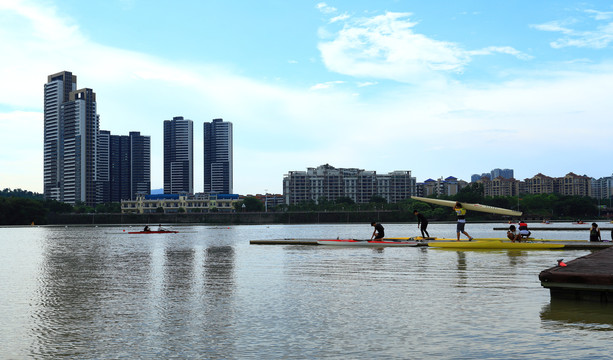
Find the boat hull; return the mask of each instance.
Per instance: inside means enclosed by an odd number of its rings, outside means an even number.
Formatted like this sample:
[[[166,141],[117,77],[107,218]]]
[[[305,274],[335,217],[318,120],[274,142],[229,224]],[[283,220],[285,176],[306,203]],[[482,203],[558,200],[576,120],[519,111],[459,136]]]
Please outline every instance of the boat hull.
[[[128,234],[159,234],[174,233],[178,233],[178,231],[137,231],[135,232],[128,232]]]
[[[481,241],[459,242],[455,241],[443,242],[429,242],[427,246],[437,248],[460,249],[507,249],[530,250],[540,250],[559,249],[564,248],[565,244],[545,243],[521,242],[507,242],[490,240],[488,241]]]
[[[369,241],[367,240],[343,239],[325,239],[316,241],[318,245],[339,246],[346,246],[369,247],[413,247],[418,245],[418,242],[412,241],[400,241],[378,240]]]

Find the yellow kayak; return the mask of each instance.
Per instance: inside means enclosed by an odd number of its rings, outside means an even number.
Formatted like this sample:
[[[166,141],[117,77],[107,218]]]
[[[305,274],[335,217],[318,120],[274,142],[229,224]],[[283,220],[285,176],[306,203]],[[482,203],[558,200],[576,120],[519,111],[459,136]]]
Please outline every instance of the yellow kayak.
[[[485,241],[462,241],[428,242],[428,247],[458,249],[510,249],[533,250],[560,249],[564,247],[564,244],[546,243],[522,242],[498,241],[491,240]]]
[[[423,238],[420,236],[415,237],[396,237],[384,238],[395,241],[443,241],[448,242],[458,240],[455,238],[439,238],[433,237],[427,238]],[[522,244],[524,241],[533,242],[588,242],[588,240],[580,240],[574,239],[570,240],[554,239],[545,239],[530,238],[526,239],[522,239]],[[473,241],[510,241],[506,238],[474,238]],[[461,243],[469,240],[462,236]]]

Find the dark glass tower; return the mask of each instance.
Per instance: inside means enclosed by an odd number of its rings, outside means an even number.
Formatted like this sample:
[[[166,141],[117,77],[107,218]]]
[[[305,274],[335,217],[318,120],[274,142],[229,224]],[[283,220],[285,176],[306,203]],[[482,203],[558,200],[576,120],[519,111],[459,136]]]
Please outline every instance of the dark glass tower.
[[[192,120],[185,119],[181,116],[177,116],[170,120],[164,120],[164,194],[179,194],[186,193],[193,194],[194,190],[193,183],[193,124]]]
[[[213,193],[231,194],[233,190],[233,130],[231,122],[225,122],[221,119],[213,119],[213,122],[204,122],[204,193]]]

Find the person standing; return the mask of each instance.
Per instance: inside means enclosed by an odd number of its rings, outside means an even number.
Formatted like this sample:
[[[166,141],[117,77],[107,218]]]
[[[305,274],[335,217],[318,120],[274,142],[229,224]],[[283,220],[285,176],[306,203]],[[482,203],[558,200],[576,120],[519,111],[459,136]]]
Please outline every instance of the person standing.
[[[417,225],[421,232],[422,236],[423,239],[428,238],[430,237],[428,232],[427,231],[428,222],[427,218],[416,210],[412,211],[417,218]]]
[[[374,238],[374,240],[382,240],[384,236],[384,227],[379,223],[373,221],[370,225],[374,227],[374,229],[373,233],[371,237],[371,242]]]
[[[602,241],[600,231],[597,224],[596,223],[592,223],[592,226],[590,230],[590,242],[598,242]]]
[[[465,221],[466,210],[462,205],[460,202],[456,202],[456,203],[453,209],[455,210],[457,217],[457,241],[460,241],[460,233],[462,233],[468,237],[470,242],[474,239],[465,231],[465,227],[466,219]]]

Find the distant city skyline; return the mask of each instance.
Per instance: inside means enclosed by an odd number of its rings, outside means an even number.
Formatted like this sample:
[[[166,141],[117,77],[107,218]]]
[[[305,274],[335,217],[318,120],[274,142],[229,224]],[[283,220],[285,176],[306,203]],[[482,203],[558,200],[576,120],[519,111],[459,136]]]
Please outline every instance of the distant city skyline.
[[[163,129],[158,123],[177,114],[196,120],[195,134],[202,134],[201,121],[219,118],[234,123],[234,193],[281,193],[284,174],[329,163],[337,167],[373,169],[382,174],[407,168],[419,180],[451,176],[466,180],[473,174],[496,168],[514,169],[516,179],[529,178],[540,172],[557,178],[571,172],[598,178],[612,175],[610,145],[613,81],[613,7],[609,1],[503,2],[401,2],[393,0],[370,1],[296,2],[247,1],[219,2],[186,1],[176,7],[133,1],[76,2],[68,0],[17,0],[0,2],[0,38],[5,56],[0,57],[0,70],[4,85],[0,87],[0,187],[43,192],[45,160],[43,88],[46,76],[66,69],[80,76],[98,97],[97,110],[104,128],[121,135],[137,130],[151,136],[151,188],[163,188]],[[204,174],[196,167],[193,192],[203,192]],[[203,143],[194,142],[194,164],[203,164]]]

